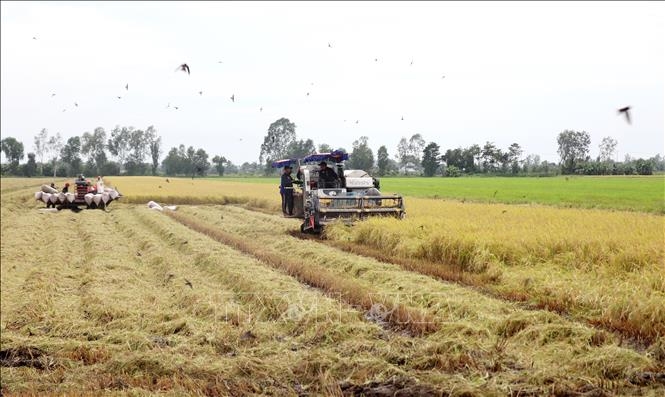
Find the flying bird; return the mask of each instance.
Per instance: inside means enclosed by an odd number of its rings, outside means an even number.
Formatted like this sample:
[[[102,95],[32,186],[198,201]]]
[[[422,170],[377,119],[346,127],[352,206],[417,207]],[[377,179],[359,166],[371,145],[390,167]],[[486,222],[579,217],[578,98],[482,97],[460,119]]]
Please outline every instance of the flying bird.
[[[233,93],[232,96],[230,98],[234,103],[235,101],[235,96]]]
[[[193,285],[192,284],[189,280],[185,279],[185,285],[189,286],[192,290],[193,289]]]
[[[78,104],[76,102],[74,103],[77,108],[78,106]]]
[[[217,62],[220,64],[223,63],[221,60]]]
[[[414,65],[413,64],[413,58],[410,63],[410,66]]]
[[[32,40],[33,38],[33,40],[37,40],[37,38],[33,36]]]
[[[443,80],[445,77],[445,75],[443,75],[442,78]]]
[[[401,118],[402,122],[404,119],[403,115]]]
[[[64,108],[62,112],[65,112],[67,110],[65,109]]]
[[[53,97],[57,94],[54,93],[52,93],[51,97]]]
[[[629,106],[627,106],[625,107],[617,110],[619,114],[624,113],[625,116],[628,123],[629,124],[631,124],[630,114],[629,111],[631,107]]]
[[[260,111],[261,113],[263,109],[263,108],[261,106]]]
[[[201,91],[199,91],[199,92],[199,93],[201,97],[203,92]]]
[[[378,58],[375,58],[375,62],[378,62]]]
[[[179,108],[180,107],[174,106],[174,107],[177,111]]]
[[[328,43],[328,47],[331,48],[332,48],[332,47],[331,43]]]
[[[126,89],[127,91],[128,89],[128,85],[127,83],[125,87]]]
[[[121,99],[121,96],[117,96],[118,99]]]
[[[181,71],[185,71],[189,74],[188,75],[190,74],[190,70],[189,66],[185,63],[183,64],[181,64],[176,70],[176,71],[183,70]]]
[[[357,121],[354,123],[358,124],[359,122],[359,120],[355,120]]]
[[[308,92],[305,94],[308,96],[311,94]]]

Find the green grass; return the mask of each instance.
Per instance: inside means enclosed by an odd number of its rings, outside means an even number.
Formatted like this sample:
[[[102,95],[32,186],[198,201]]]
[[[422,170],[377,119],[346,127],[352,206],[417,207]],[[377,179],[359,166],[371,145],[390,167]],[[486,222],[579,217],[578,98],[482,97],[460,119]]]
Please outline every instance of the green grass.
[[[530,177],[464,177],[460,178],[388,177],[380,178],[382,191],[414,197],[437,198],[515,204],[528,204],[533,203],[566,207],[611,209],[649,212],[665,214],[665,175],[653,176],[567,176],[542,178]],[[233,177],[211,178],[213,180],[279,185],[278,177],[251,177],[247,178]]]
[[[534,203],[570,207],[618,209],[660,213],[665,213],[665,178],[661,176],[629,177],[612,177],[571,176],[567,177],[536,178],[524,177],[509,178],[505,177],[434,178],[381,178],[381,190],[387,193],[397,193],[407,196],[454,199],[487,202],[496,202],[512,204],[523,204]]]

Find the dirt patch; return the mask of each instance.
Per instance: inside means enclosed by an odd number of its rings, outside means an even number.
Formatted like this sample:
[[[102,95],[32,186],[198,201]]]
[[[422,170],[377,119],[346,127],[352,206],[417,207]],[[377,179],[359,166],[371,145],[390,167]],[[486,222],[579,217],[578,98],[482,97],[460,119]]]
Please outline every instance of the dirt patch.
[[[19,347],[15,348],[11,348],[0,351],[0,367],[19,367],[24,366],[39,369],[47,369],[53,367],[55,364],[55,360],[42,350],[34,347]]]
[[[395,377],[385,381],[374,381],[360,385],[356,385],[349,382],[343,382],[338,385],[344,396],[349,396],[384,397],[411,396],[447,396],[448,394],[438,390],[430,385],[417,383],[414,379],[403,377]]]

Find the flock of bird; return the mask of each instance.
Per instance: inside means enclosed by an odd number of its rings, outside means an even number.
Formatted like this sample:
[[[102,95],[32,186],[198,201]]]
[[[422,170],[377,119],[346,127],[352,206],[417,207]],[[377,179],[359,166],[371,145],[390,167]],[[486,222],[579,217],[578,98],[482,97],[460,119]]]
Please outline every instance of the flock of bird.
[[[630,106],[626,106],[617,110],[619,115],[623,114],[628,124],[631,124]],[[183,63],[176,68],[175,71],[178,72],[180,71],[185,72],[189,75],[191,74],[191,70],[189,65],[187,63]],[[235,94],[231,94],[230,100],[235,103]],[[413,66],[414,62],[412,58],[408,66]],[[125,86],[125,90],[128,91],[129,90],[129,86],[128,82]],[[328,48],[333,48],[332,44],[328,41]],[[201,97],[203,94],[203,89],[198,92]],[[180,108],[177,106],[172,106],[176,111]],[[378,62],[379,58],[374,58],[374,62]],[[52,93],[51,97],[55,97],[57,93]],[[171,108],[171,104],[167,103],[167,108]],[[404,115],[401,116],[401,121],[404,121]],[[441,79],[445,79],[446,75],[442,75]],[[306,96],[310,96],[310,92],[306,92]],[[259,111],[262,112],[263,111],[263,107],[260,107]],[[355,120],[355,124],[359,124],[359,120]],[[75,107],[78,107],[78,103],[74,102]],[[122,96],[117,96],[117,99],[122,99]],[[37,37],[33,37],[33,40],[37,40]],[[219,64],[223,63],[222,61],[218,61]],[[62,109],[64,113],[67,109]],[[314,83],[311,83],[312,86]],[[347,120],[344,120],[345,123]]]

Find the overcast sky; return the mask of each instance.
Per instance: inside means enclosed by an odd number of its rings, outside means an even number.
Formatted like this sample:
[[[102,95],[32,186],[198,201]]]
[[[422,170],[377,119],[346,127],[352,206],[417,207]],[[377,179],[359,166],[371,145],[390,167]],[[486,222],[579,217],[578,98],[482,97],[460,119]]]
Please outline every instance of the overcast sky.
[[[359,136],[366,135],[373,150],[384,144],[394,157],[399,138],[417,133],[445,149],[492,141],[505,150],[513,141],[521,144],[526,154],[540,154],[544,159],[558,161],[556,135],[564,129],[586,130],[592,137],[592,155],[596,156],[602,136],[616,137],[620,154],[647,157],[664,152],[665,32],[665,2],[514,3],[452,2],[240,2],[234,3],[194,2],[1,2],[1,137],[13,136],[24,143],[26,153],[33,150],[33,137],[43,128],[67,138],[101,126],[108,131],[117,125],[145,128],[153,124],[163,140],[164,152],[179,144],[203,148],[212,156],[220,153],[237,164],[258,160],[261,143],[271,122],[285,116],[296,124],[298,137],[349,149]],[[617,115],[618,107],[632,106],[633,125]],[[174,70],[183,62],[191,67],[191,75]]]

